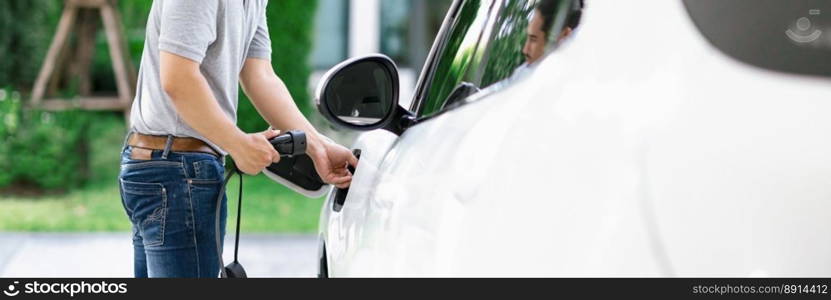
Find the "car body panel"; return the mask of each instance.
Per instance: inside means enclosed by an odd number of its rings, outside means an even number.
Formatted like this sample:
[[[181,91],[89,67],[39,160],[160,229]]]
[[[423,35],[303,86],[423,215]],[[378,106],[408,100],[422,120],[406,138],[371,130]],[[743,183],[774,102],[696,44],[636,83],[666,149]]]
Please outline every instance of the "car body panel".
[[[368,218],[367,214],[373,211],[370,207],[368,200],[377,181],[377,177],[381,163],[389,150],[398,139],[396,135],[384,130],[376,130],[360,135],[354,144],[352,149],[361,149],[361,157],[350,188],[346,197],[343,208],[337,213],[334,208],[335,189],[331,192],[324,204],[321,214],[320,223],[323,227],[321,231],[321,237],[325,242],[330,270],[338,270],[342,269],[341,263],[350,255],[351,244],[355,239],[353,229],[360,225],[359,223]]]
[[[330,276],[826,276],[831,276],[831,137],[831,85],[828,79],[778,73],[743,64],[719,52],[704,39],[692,23],[681,1],[645,0],[635,5],[618,1],[592,1],[574,38],[514,82],[474,94],[467,104],[408,129],[400,138],[376,136],[381,153],[365,166],[363,158],[341,215],[321,224],[327,245]],[[361,141],[363,151],[371,150],[373,136]]]

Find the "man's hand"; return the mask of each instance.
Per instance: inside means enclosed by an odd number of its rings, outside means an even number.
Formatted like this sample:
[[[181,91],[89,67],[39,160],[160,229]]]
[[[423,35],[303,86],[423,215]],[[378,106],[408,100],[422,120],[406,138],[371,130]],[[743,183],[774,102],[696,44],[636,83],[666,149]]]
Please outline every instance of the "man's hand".
[[[324,138],[319,138],[310,144],[308,156],[313,160],[316,170],[324,182],[334,185],[339,188],[348,188],[352,180],[352,175],[347,168],[350,165],[357,168],[358,159],[346,148],[333,142],[329,141]]]
[[[280,131],[269,130],[259,133],[242,135],[237,144],[228,148],[230,154],[239,170],[247,174],[252,175],[258,174],[272,163],[277,163],[280,159],[280,155],[273,147],[269,140],[279,135]]]
[[[258,111],[272,127],[287,130],[300,130],[305,132],[307,136],[307,155],[313,160],[316,170],[324,182],[333,184],[340,188],[345,188],[350,185],[352,176],[347,168],[348,163],[356,167],[358,161],[349,150],[328,140],[320,135],[299,110],[282,80],[275,74],[270,61],[261,59],[248,58],[240,75],[242,87]]]

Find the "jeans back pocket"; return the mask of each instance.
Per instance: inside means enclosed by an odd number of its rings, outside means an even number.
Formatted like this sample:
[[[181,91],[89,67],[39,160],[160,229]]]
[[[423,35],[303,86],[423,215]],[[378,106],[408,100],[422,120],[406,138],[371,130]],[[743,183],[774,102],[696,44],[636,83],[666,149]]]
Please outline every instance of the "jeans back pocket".
[[[167,213],[167,192],[163,184],[159,183],[143,183],[121,180],[121,185],[123,196],[124,205],[128,215],[133,225],[137,228],[145,247],[159,246],[164,243],[164,233],[165,221]]]

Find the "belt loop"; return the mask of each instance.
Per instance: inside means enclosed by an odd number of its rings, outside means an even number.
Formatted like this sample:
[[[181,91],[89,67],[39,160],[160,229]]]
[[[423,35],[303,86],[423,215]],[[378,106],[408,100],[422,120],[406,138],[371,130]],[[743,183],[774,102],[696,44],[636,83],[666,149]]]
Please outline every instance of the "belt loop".
[[[122,151],[126,150],[127,147],[130,139],[131,137],[135,132],[131,129],[130,129],[127,134],[123,142],[122,147]]]
[[[169,153],[170,153],[174,139],[173,135],[169,135],[168,134],[167,139],[163,153],[161,159],[167,159]]]

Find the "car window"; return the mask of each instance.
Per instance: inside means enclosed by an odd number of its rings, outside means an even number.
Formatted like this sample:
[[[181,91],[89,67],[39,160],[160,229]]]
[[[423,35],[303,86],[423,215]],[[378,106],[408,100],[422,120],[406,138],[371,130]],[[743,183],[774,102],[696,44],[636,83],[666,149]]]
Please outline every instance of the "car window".
[[[432,78],[427,82],[424,98],[419,101],[416,109],[418,117],[426,117],[437,113],[472,94],[493,84],[507,79],[520,70],[537,62],[575,29],[579,21],[579,17],[582,7],[581,0],[470,0],[463,3],[443,49],[439,50]]]
[[[432,71],[432,79],[428,82],[427,93],[418,110],[418,116],[428,115],[439,110],[442,104],[438,99],[444,99],[450,94],[457,83],[461,81],[471,63],[473,55],[484,32],[486,24],[490,16],[490,12],[496,0],[467,0],[462,3],[457,13],[457,17],[448,36],[443,49],[438,53],[436,67]]]

